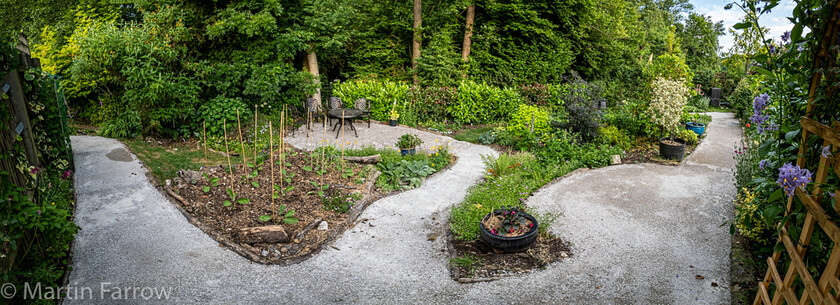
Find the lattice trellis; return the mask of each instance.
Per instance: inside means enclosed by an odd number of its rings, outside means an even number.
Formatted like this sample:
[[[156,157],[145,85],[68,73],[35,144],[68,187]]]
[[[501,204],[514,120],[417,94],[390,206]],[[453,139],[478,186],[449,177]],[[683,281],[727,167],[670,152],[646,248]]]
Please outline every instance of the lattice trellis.
[[[840,122],[834,121],[831,128],[812,119],[816,110],[815,95],[823,76],[819,71],[826,71],[826,80],[833,83],[837,80],[837,73],[832,69],[836,67],[837,59],[830,47],[840,45],[838,34],[840,26],[840,1],[834,8],[824,36],[820,43],[821,48],[814,61],[815,73],[812,78],[809,94],[810,98],[805,117],[801,118],[802,134],[797,163],[802,168],[806,168],[807,139],[811,135],[818,135],[822,140],[822,147],[831,145],[833,153],[830,157],[821,156],[816,169],[813,192],[809,193],[803,188],[797,188],[795,193],[807,210],[798,241],[795,244],[785,226],[778,236],[785,250],[774,254],[767,259],[768,269],[763,281],[758,284],[758,292],[753,304],[840,304],[840,229],[823,208],[823,201],[830,199],[823,196],[824,191],[819,187],[825,182],[830,170],[840,175],[840,135]],[[822,230],[834,243],[827,263],[818,280],[813,279],[803,258],[804,258],[814,232],[818,229]],[[779,261],[784,256],[790,262],[783,278],[779,270]],[[793,197],[789,197],[786,208],[787,214],[791,213],[793,206]],[[836,89],[830,86],[827,96],[831,97]],[[840,205],[835,205],[834,209],[840,214]],[[838,102],[829,98],[827,102],[834,103]],[[834,195],[840,195],[840,189]],[[771,296],[774,286],[776,291]]]

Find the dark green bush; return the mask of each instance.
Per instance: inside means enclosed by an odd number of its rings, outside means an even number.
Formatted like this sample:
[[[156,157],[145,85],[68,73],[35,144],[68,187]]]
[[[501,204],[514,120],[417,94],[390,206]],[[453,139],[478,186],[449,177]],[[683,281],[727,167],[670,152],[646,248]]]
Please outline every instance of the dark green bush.
[[[223,125],[227,124],[228,130],[236,127],[237,121],[237,110],[239,110],[239,120],[242,122],[249,122],[253,114],[247,105],[238,98],[229,98],[222,96],[218,96],[199,107],[196,118],[197,130],[201,130],[203,122],[206,122],[206,129],[208,135],[220,136],[224,134]]]
[[[599,105],[604,99],[601,95],[598,87],[588,83],[576,75],[573,75],[570,84],[569,92],[563,98],[565,107],[568,114],[568,120],[564,127],[574,132],[579,134],[584,141],[588,141],[594,139],[597,135],[598,130],[602,114],[599,109]]]

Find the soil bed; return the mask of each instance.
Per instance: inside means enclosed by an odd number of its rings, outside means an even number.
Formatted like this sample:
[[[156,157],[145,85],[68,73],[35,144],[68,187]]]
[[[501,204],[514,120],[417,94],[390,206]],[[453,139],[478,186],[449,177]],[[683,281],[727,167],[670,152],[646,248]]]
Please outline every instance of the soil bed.
[[[467,283],[497,280],[503,277],[518,275],[541,269],[551,263],[571,256],[570,250],[560,238],[547,239],[541,234],[532,246],[523,252],[506,254],[502,253],[496,253],[481,240],[470,241],[450,240],[450,273],[453,279],[462,283]]]
[[[327,161],[323,175],[317,173],[320,156],[290,148],[284,163],[287,175],[283,177],[282,189],[294,187],[273,201],[278,211],[282,205],[286,207],[285,211],[272,212],[271,199],[272,194],[270,162],[266,160],[260,165],[242,170],[242,163],[233,165],[233,183],[226,166],[204,168],[199,171],[181,171],[178,178],[174,179],[172,190],[180,208],[194,224],[225,246],[250,259],[264,264],[283,264],[296,263],[321,250],[325,243],[342,234],[345,229],[352,225],[358,216],[369,203],[382,196],[372,187],[378,173],[372,165],[363,165],[349,162]],[[281,225],[290,241],[282,243],[271,243],[247,242],[240,230],[265,226]],[[276,220],[279,213],[285,213],[294,209],[293,216],[299,221],[292,223]],[[348,202],[343,207],[326,209],[323,198],[338,200],[332,202]],[[251,202],[240,204],[231,199],[227,191],[230,185],[238,198],[246,198]],[[275,164],[275,185],[281,185],[280,165]],[[259,220],[262,215],[271,215],[274,219],[267,221]],[[217,185],[213,187],[211,180],[218,177]],[[234,202],[229,206],[223,206],[225,201]],[[275,154],[275,162],[279,162],[279,154]],[[318,192],[322,192],[327,197],[322,197]],[[256,168],[259,172],[252,177]],[[204,188],[209,186],[209,190],[205,193]]]

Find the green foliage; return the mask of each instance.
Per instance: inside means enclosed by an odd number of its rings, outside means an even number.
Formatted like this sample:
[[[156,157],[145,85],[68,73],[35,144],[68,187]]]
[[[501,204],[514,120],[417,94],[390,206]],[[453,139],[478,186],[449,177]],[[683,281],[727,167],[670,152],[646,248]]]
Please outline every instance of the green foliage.
[[[622,155],[622,151],[620,147],[592,142],[583,144],[578,144],[575,140],[574,136],[564,131],[560,131],[545,139],[543,146],[533,151],[536,156],[543,162],[549,164],[564,164],[573,162],[579,166],[594,168],[610,165],[611,155]]]
[[[758,95],[761,91],[763,86],[760,84],[764,81],[765,77],[760,75],[752,75],[742,78],[731,94],[725,97],[726,101],[729,102],[734,111],[735,116],[745,122],[753,113],[752,104],[754,97]]]
[[[698,144],[699,140],[699,139],[698,135],[694,132],[690,130],[686,129],[681,129],[676,133],[676,137],[679,138],[684,139],[688,145],[694,145]]]
[[[720,46],[718,42],[718,37],[725,34],[722,20],[716,23],[712,21],[711,17],[693,12],[689,13],[685,21],[685,27],[678,32],[678,36],[681,38],[682,48],[685,52],[686,64],[695,69],[702,67],[713,67],[718,65],[718,53]]]
[[[441,122],[453,119],[448,110],[458,102],[458,87],[419,87],[415,86],[410,88],[407,93],[407,97],[413,105],[419,121],[424,122],[432,121],[433,122]]]
[[[470,81],[464,81],[460,83],[457,91],[458,95],[458,102],[447,109],[448,113],[457,121],[470,124],[482,124],[498,122],[507,119],[521,101],[521,97],[515,89],[503,88],[494,87],[485,83],[477,83]]]
[[[367,99],[370,104],[372,118],[378,120],[385,121],[389,119],[389,115],[392,109],[400,113],[404,116],[407,106],[407,93],[409,89],[408,84],[390,81],[377,81],[353,81],[333,84],[333,95],[342,99],[346,106],[351,107],[355,100],[362,98]]]
[[[415,134],[403,134],[398,140],[395,144],[398,148],[403,149],[411,149],[416,147],[423,143],[422,139]]]
[[[701,111],[705,111],[709,108],[710,98],[704,96],[698,95],[696,95],[688,99],[687,105],[694,107],[699,110]]]
[[[633,136],[650,136],[656,134],[656,126],[651,120],[648,114],[649,102],[642,100],[632,100],[628,101],[623,101],[616,107],[610,108],[604,115],[604,123],[615,126],[626,131]]]
[[[425,178],[437,171],[432,168],[426,160],[420,160],[414,161],[402,160],[398,162],[383,160],[377,164],[377,168],[381,171],[381,178],[376,181],[376,186],[385,192],[415,188],[420,186]]]
[[[324,209],[329,211],[333,211],[340,214],[347,213],[354,205],[354,200],[360,199],[360,195],[356,194],[342,194],[340,192],[333,196],[326,196],[322,197],[322,204]]]
[[[682,84],[682,80],[672,80],[661,77],[657,77],[652,84],[652,96],[648,114],[654,123],[658,125],[662,132],[672,134],[678,132],[680,115],[687,101],[688,89]]]
[[[645,78],[651,82],[655,81],[658,78],[663,78],[667,80],[680,80],[687,87],[693,87],[693,72],[686,63],[684,59],[676,55],[669,54],[666,54],[655,57],[653,61],[644,66],[644,72]]]
[[[597,136],[597,132],[602,114],[599,109],[600,103],[604,100],[600,93],[600,88],[588,83],[576,75],[573,75],[573,79],[568,84],[569,88],[568,93],[562,97],[568,115],[568,119],[564,125],[564,127],[580,135],[582,139],[587,141],[593,139]]]
[[[219,96],[201,105],[198,109],[196,118],[197,130],[201,130],[206,121],[207,135],[223,136],[224,132],[223,125],[227,124],[229,130],[235,127],[237,122],[237,109],[239,112],[239,117],[240,122],[250,122],[253,114],[247,105],[238,98],[228,98]]]
[[[519,169],[516,168],[523,166],[523,164],[532,164],[536,161],[536,157],[532,154],[528,152],[519,152],[511,154],[502,154],[496,157],[482,155],[481,158],[485,168],[486,173],[485,177],[490,179],[497,178],[509,175]]]
[[[537,136],[550,132],[551,128],[548,123],[548,111],[536,107],[523,104],[520,104],[518,109],[511,117],[506,128],[512,135],[522,137],[529,133],[533,133]]]
[[[601,143],[605,144],[619,147],[625,150],[629,149],[632,145],[631,137],[622,130],[614,126],[609,125],[609,126],[599,128],[599,138]]]

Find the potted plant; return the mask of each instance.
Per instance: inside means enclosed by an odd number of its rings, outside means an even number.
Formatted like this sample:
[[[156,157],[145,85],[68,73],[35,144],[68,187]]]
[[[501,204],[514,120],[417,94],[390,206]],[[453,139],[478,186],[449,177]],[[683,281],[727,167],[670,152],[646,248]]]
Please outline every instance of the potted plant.
[[[397,127],[397,120],[398,120],[400,115],[399,114],[397,111],[392,109],[390,113],[389,114],[389,126],[395,127],[396,125]]]
[[[687,129],[692,131],[697,134],[698,137],[702,135],[704,133],[706,125],[701,123],[690,121],[685,124],[686,128]]]
[[[403,156],[409,154],[414,155],[416,150],[416,147],[423,143],[419,136],[412,134],[404,134],[397,140],[396,146],[399,147]]]
[[[648,113],[652,121],[665,133],[669,134],[669,137],[664,137],[659,139],[660,149],[660,155],[667,159],[672,159],[681,160],[685,152],[685,140],[674,137],[679,127],[681,114],[687,102],[687,98],[689,91],[682,80],[673,80],[657,77],[652,83],[652,96]]]
[[[531,246],[536,240],[538,236],[538,222],[533,216],[525,212],[519,207],[512,207],[508,206],[494,210],[485,216],[479,224],[480,228],[480,236],[483,241],[497,252],[506,253],[520,252]]]

